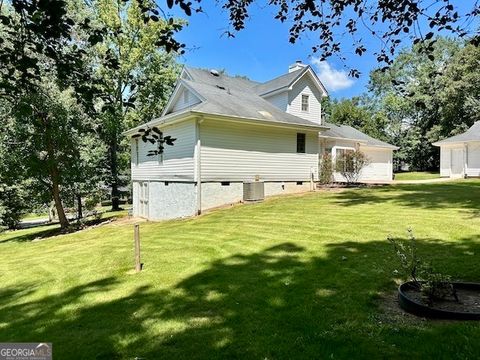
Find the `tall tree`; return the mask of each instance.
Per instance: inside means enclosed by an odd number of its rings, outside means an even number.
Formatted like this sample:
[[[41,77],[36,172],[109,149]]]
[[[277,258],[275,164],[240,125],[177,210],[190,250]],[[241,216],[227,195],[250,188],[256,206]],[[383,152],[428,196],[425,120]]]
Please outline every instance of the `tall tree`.
[[[98,41],[88,36],[97,31],[88,26],[87,18],[73,12],[68,13],[66,3],[62,1],[47,1],[42,2],[14,1],[1,5],[1,26],[0,57],[3,65],[0,71],[0,98],[9,110],[1,117],[6,136],[2,139],[9,148],[10,152],[23,164],[18,167],[10,167],[12,179],[18,177],[18,181],[33,178],[47,188],[54,201],[62,228],[68,227],[68,221],[64,210],[61,191],[64,174],[75,170],[78,149],[75,145],[83,117],[78,114],[94,112],[95,83],[91,67],[86,63],[88,47]]]
[[[110,172],[108,182],[111,188],[112,210],[119,210],[119,188],[121,184],[120,173],[127,167],[126,158],[121,153],[125,153],[126,143],[122,139],[121,133],[128,127],[150,120],[155,116],[159,116],[172,90],[178,69],[174,55],[166,53],[163,48],[165,29],[178,29],[182,25],[172,20],[168,22],[156,18],[157,21],[145,21],[142,6],[154,6],[148,1],[136,1],[98,0],[94,3],[97,20],[106,31],[103,41],[97,45],[96,49],[98,58],[108,56],[118,67],[99,66],[99,75],[103,81],[104,103],[104,112],[102,116],[103,127],[102,135],[108,147],[109,168]]]
[[[381,111],[387,116],[389,123],[396,127],[394,143],[401,147],[400,153],[403,159],[417,169],[433,169],[438,167],[438,149],[432,146],[432,142],[461,132],[473,124],[478,115],[476,115],[475,104],[480,97],[480,48],[457,40],[439,38],[430,42],[433,56],[425,53],[420,45],[416,45],[400,54],[387,71],[373,71],[370,79],[369,92],[372,99],[371,105],[374,110]]]
[[[11,156],[22,163],[21,171],[24,179],[35,179],[36,183],[42,185],[37,187],[47,193],[53,198],[60,223],[62,228],[68,227],[68,221],[64,208],[64,197],[69,189],[74,189],[88,181],[97,168],[93,163],[89,168],[82,157],[82,152],[88,151],[94,151],[99,148],[98,137],[96,142],[90,142],[85,146],[85,138],[95,139],[95,134],[82,108],[77,102],[71,89],[60,90],[54,82],[49,82],[44,78],[42,84],[37,84],[36,93],[24,94],[11,104],[11,115],[5,118],[8,131],[3,143],[9,145]],[[21,170],[11,169],[14,174]]]
[[[324,118],[330,122],[339,125],[349,125],[373,137],[388,141],[389,139],[389,127],[387,123],[385,115],[381,112],[376,112],[371,109],[368,98],[364,96],[360,97],[354,97],[350,99],[332,100],[328,98],[324,100],[322,105]]]

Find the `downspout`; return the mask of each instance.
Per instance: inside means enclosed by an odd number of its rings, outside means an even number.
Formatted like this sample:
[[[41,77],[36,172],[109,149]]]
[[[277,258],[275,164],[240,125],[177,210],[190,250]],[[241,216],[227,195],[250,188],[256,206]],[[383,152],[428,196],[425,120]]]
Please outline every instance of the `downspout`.
[[[465,143],[464,146],[464,178],[467,178],[468,170],[468,143]]]
[[[202,210],[201,204],[202,198],[201,194],[202,190],[201,185],[201,144],[200,129],[200,125],[203,121],[203,118],[200,117],[196,119],[195,127],[196,126],[195,130],[196,136],[196,167],[195,165],[196,172],[195,176],[196,182],[196,214],[199,215],[201,214],[201,208]]]

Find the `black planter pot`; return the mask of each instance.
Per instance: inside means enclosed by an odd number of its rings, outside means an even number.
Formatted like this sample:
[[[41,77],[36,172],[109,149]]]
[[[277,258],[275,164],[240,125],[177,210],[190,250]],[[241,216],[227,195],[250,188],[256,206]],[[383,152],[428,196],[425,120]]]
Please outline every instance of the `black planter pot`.
[[[436,309],[435,307],[430,307],[409,298],[406,291],[412,289],[416,288],[413,282],[407,282],[400,285],[398,289],[398,298],[400,307],[406,311],[421,317],[446,319],[467,320],[480,320],[480,312],[460,312]],[[480,283],[454,282],[452,284],[457,291],[462,289],[466,290],[471,290],[480,292]]]

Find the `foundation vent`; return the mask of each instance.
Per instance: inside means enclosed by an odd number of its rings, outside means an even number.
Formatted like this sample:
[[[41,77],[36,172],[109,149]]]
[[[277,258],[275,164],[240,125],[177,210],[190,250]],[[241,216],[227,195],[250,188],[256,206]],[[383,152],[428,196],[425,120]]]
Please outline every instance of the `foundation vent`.
[[[264,182],[260,181],[251,181],[249,182],[244,182],[243,185],[243,197],[244,201],[260,201],[264,200]]]

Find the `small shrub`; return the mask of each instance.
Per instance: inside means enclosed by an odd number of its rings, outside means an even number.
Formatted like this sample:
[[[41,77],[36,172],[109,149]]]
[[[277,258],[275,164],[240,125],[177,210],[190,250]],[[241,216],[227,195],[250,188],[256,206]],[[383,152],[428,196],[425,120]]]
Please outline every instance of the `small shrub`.
[[[370,163],[369,159],[363,152],[359,151],[346,151],[338,157],[335,165],[336,171],[341,173],[347,183],[354,183],[358,182],[362,169]]]
[[[85,198],[84,205],[85,209],[89,211],[93,210],[97,205],[101,203],[101,194],[97,192],[90,195]]]
[[[417,246],[416,239],[411,228],[407,229],[408,235],[408,239],[406,242],[393,239],[390,235],[387,239],[393,246],[396,255],[400,261],[404,277],[413,282],[416,288],[421,292],[425,302],[430,306],[437,300],[442,300],[451,295],[458,302],[457,293],[451,282],[451,276],[441,274],[435,271],[431,265],[420,259],[417,253]]]
[[[13,229],[17,227],[21,220],[22,216],[26,210],[27,206],[24,197],[24,193],[20,187],[14,186],[0,185],[0,231],[7,229]]]
[[[319,182],[322,184],[328,184],[332,182],[333,180],[333,164],[331,155],[326,153],[322,155],[320,161],[320,165]]]

